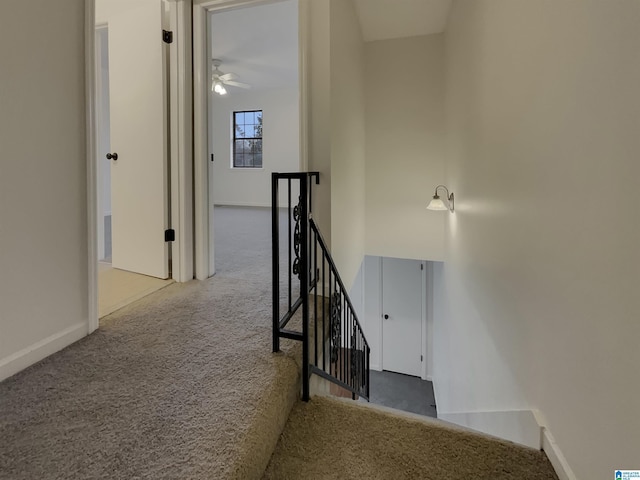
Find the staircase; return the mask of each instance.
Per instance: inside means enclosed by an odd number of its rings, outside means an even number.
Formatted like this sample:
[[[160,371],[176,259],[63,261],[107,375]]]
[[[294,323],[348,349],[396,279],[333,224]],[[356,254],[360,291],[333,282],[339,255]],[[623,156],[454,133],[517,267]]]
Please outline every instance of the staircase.
[[[294,406],[263,479],[341,479],[346,478],[389,479],[515,479],[549,480],[558,478],[543,452],[460,428],[442,421],[415,416],[335,397],[369,398],[370,348],[340,275],[312,214],[313,185],[319,183],[319,172],[272,173],[272,214],[273,352],[279,352],[281,339],[292,339],[302,343],[302,401]],[[332,396],[311,396],[311,391]]]

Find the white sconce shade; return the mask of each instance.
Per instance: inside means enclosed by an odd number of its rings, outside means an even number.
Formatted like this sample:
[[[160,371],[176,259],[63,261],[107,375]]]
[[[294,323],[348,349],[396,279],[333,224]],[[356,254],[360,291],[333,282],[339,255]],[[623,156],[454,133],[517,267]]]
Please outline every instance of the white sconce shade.
[[[427,209],[437,211],[443,211],[448,209],[440,198],[439,196],[434,196],[432,200],[430,202],[427,207]]]
[[[454,194],[449,192],[446,186],[442,185],[438,185],[435,190],[435,194],[430,202],[427,207],[427,209],[437,211],[443,211],[448,210],[453,213],[454,209]],[[438,189],[440,188],[444,189],[446,193],[445,197],[448,203],[448,207],[438,194]]]

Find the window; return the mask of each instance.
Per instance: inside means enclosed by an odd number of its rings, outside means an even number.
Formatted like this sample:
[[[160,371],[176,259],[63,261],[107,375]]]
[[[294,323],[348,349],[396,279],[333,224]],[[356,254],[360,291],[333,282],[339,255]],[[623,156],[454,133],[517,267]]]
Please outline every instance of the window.
[[[262,135],[263,125],[262,110],[255,111],[245,111],[233,112],[233,168],[262,168]]]

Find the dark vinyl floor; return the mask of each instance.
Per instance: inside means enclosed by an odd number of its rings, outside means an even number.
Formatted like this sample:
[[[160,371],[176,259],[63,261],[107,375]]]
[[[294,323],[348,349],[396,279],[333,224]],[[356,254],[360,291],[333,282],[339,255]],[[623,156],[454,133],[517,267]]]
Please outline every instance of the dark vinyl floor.
[[[437,418],[437,412],[432,382],[423,380],[417,377],[386,371],[372,371],[370,373],[370,399],[371,403],[431,417]]]

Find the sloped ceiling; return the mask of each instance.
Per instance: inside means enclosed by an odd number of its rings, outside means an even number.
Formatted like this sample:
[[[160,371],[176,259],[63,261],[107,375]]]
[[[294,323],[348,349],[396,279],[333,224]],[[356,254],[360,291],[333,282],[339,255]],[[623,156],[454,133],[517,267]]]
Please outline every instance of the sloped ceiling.
[[[368,41],[381,40],[429,34],[440,33],[444,31],[451,6],[453,0],[354,0],[360,23],[364,40]]]

